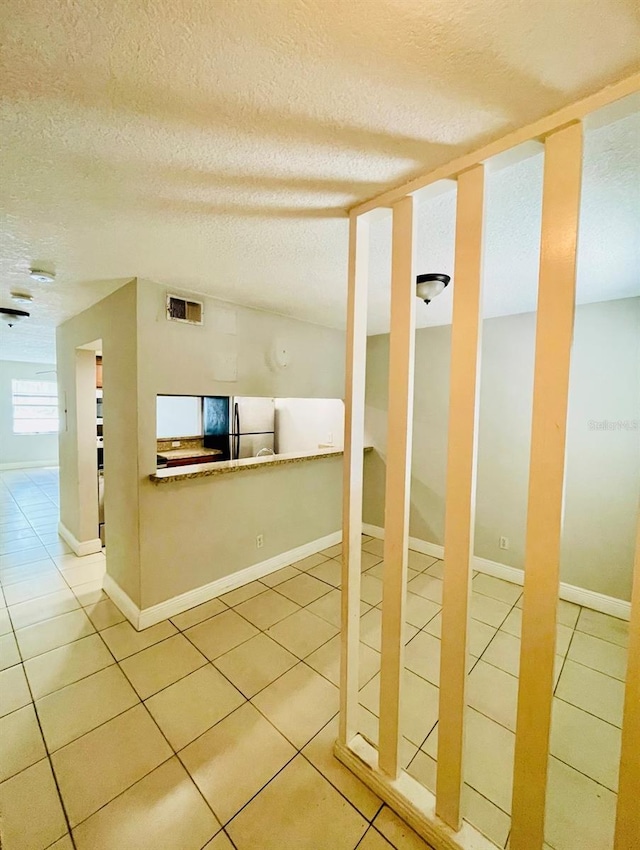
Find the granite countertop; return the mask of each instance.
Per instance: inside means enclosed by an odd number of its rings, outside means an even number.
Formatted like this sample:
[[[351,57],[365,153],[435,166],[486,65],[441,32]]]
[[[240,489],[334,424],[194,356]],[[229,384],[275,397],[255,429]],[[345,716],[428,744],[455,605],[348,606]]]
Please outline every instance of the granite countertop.
[[[161,451],[158,453],[167,460],[191,457],[214,456],[224,454],[221,450],[216,449],[198,448],[180,448]]]
[[[249,458],[237,460],[215,462],[210,464],[202,463],[174,468],[160,469],[149,476],[150,480],[156,484],[168,483],[188,479],[217,476],[267,467],[306,462],[311,460],[342,456],[344,453],[342,449],[320,449],[315,451],[304,453],[288,453],[258,458]],[[365,452],[370,451],[371,447],[366,447]]]

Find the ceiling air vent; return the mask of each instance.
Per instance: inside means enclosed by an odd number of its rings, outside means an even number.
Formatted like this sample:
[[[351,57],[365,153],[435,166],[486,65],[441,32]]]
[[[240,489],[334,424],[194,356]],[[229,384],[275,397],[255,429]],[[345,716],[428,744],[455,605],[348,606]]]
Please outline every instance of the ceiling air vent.
[[[201,302],[190,300],[174,295],[167,295],[166,310],[166,314],[168,320],[199,325],[203,325],[203,303]]]

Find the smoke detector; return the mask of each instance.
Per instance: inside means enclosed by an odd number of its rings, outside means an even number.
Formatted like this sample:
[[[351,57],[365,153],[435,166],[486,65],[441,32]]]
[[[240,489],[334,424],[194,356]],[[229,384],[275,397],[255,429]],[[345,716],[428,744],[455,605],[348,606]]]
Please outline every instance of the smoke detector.
[[[15,323],[30,316],[29,312],[12,308],[8,308],[0,307],[0,315],[3,321],[7,323],[9,327],[13,327]]]
[[[30,275],[31,279],[40,283],[50,283],[54,282],[55,278],[55,273],[49,272],[43,270],[37,269],[30,269]]]

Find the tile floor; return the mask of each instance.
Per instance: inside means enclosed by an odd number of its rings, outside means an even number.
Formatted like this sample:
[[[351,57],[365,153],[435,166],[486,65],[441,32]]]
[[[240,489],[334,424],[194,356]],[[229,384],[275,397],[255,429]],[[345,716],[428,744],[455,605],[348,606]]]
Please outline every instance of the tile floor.
[[[316,850],[417,850],[428,846],[332,757],[338,703],[340,587],[339,545],[141,632],[135,631],[101,590],[105,561],[103,554],[77,559],[57,535],[57,471],[52,469],[0,472],[0,809],[4,850],[99,850],[125,847],[137,850],[265,850],[289,848]],[[612,840],[623,682],[626,659],[626,623],[562,602],[558,628],[558,660],[550,766],[547,841],[552,850],[610,850]],[[522,588],[479,574],[473,580],[468,736],[464,804],[466,817],[502,847],[508,839]],[[442,563],[420,553],[410,552],[403,757],[410,773],[433,789],[436,761]],[[381,542],[366,538],[363,548],[361,659],[361,732],[376,741],[379,683]]]

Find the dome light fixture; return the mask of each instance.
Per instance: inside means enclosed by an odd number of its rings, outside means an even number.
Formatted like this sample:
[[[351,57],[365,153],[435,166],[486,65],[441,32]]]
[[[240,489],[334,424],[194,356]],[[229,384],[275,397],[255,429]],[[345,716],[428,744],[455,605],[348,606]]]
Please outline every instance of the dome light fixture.
[[[0,307],[0,316],[3,321],[7,323],[9,327],[13,327],[15,323],[30,316],[29,312],[13,308],[8,308]]]
[[[438,295],[442,293],[451,280],[450,275],[439,273],[428,273],[416,276],[416,295],[427,304]]]
[[[31,279],[40,283],[53,283],[55,279],[55,273],[49,272],[43,270],[37,269],[30,269],[30,275]]]
[[[29,303],[33,301],[33,297],[30,293],[16,291],[12,291],[10,294],[12,300],[22,303]]]

